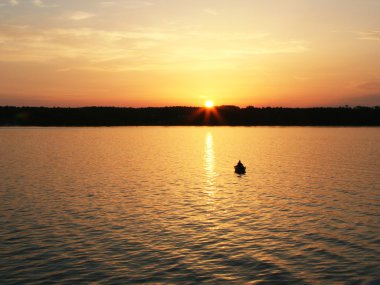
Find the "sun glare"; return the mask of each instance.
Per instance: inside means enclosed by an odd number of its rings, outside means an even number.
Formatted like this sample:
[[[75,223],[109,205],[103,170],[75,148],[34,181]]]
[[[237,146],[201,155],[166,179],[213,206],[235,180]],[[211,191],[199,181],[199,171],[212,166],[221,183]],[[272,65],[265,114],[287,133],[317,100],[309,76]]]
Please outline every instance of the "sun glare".
[[[213,101],[209,100],[205,102],[205,106],[206,108],[210,108],[214,107],[214,105]]]

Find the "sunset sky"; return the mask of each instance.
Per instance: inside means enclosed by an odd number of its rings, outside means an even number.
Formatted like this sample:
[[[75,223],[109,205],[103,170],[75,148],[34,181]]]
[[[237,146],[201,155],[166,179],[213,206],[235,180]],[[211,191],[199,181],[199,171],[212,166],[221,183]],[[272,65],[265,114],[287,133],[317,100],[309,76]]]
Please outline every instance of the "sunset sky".
[[[261,106],[299,106],[380,105],[380,0],[127,0],[113,1],[77,0],[0,0],[0,105],[57,106],[172,106],[176,105],[201,106],[207,100],[213,100],[216,105]]]

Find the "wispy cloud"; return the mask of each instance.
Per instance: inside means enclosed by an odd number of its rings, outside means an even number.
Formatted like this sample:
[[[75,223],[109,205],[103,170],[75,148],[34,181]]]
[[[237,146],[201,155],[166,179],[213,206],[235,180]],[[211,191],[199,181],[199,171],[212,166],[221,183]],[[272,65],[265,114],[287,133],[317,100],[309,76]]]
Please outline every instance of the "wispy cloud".
[[[114,1],[103,1],[102,3],[101,1],[99,5],[102,7],[109,7],[116,6],[117,3]]]
[[[367,90],[375,90],[380,92],[380,80],[375,80],[373,81],[368,81],[359,83],[356,87],[360,89]]]
[[[300,40],[278,41],[272,39],[270,35],[254,34],[220,34],[204,33],[200,31],[184,31],[179,28],[171,30],[155,28],[136,28],[132,30],[97,30],[88,28],[68,29],[40,29],[24,26],[0,25],[0,57],[2,61],[15,62],[46,62],[51,61],[76,62],[63,68],[63,70],[80,69],[102,70],[107,71],[148,70],[158,69],[163,70],[176,70],[183,69],[192,70],[233,69],[246,66],[247,60],[259,56],[267,56],[275,54],[283,54],[302,53],[308,50],[308,43]]]
[[[370,40],[380,42],[380,30],[372,30],[374,31],[364,32],[359,32],[358,35],[359,39],[364,40]]]
[[[46,2],[42,0],[33,0],[32,2],[34,6],[42,8],[54,7],[58,7],[60,5],[54,4],[46,4]]]
[[[136,9],[143,8],[147,7],[154,6],[154,3],[149,1],[133,0],[129,1],[128,2],[128,3],[123,6],[127,9]]]
[[[76,11],[68,13],[65,15],[67,19],[75,21],[79,21],[84,20],[95,17],[96,15],[92,13],[81,11]]]
[[[219,14],[218,12],[212,9],[205,8],[207,9],[203,9],[203,12],[210,15],[215,16]]]
[[[311,80],[311,77],[303,76],[296,75],[292,77],[294,78],[294,79],[298,81],[307,81]]]
[[[349,104],[352,106],[380,106],[380,93],[373,93],[375,94],[362,95],[354,97],[349,98],[345,98],[343,102],[340,104]]]
[[[15,6],[19,5],[19,1],[17,0],[11,0],[9,1],[10,5]]]
[[[45,5],[42,0],[33,0],[33,4],[36,6],[41,7],[45,7]]]

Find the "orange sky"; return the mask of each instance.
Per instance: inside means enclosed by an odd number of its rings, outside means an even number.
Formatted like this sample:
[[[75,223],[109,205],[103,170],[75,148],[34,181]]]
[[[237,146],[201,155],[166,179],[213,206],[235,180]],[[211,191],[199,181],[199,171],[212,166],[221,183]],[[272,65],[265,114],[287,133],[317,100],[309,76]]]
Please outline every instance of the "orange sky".
[[[65,106],[167,106],[180,105],[201,106],[207,100],[213,100],[216,105],[229,104],[241,106],[301,106],[380,105],[380,0],[165,0],[126,0],[122,1],[70,0],[0,0],[0,105]]]

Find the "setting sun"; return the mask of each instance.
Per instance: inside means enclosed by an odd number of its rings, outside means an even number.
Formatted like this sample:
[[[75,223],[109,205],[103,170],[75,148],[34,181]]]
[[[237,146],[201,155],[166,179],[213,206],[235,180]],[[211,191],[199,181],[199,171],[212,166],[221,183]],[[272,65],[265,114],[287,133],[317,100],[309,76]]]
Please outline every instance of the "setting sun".
[[[214,105],[213,101],[209,100],[205,102],[205,106],[206,108],[210,108],[214,107]]]

